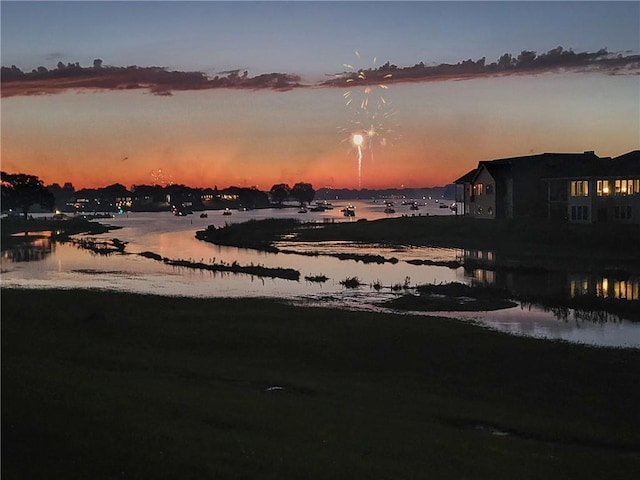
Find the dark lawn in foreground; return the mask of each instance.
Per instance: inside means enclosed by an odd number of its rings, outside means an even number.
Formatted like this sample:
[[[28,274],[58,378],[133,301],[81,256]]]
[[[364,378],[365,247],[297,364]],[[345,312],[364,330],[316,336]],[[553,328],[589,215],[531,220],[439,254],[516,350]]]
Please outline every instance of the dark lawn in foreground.
[[[31,291],[2,289],[2,479],[74,478],[278,478],[453,478],[547,478],[632,478],[640,469],[640,351],[593,348],[510,336],[445,319],[297,307],[259,299],[184,299],[89,291]]]

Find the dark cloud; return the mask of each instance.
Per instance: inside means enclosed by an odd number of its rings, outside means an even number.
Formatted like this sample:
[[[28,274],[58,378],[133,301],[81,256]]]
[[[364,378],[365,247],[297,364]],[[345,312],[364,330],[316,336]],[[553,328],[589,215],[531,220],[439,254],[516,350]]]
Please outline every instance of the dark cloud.
[[[591,53],[576,53],[572,50],[565,50],[559,46],[543,54],[525,50],[515,56],[507,52],[494,62],[488,64],[485,57],[475,61],[470,59],[453,64],[426,65],[422,62],[411,67],[399,67],[388,62],[381,67],[360,72],[343,72],[322,83],[327,86],[348,86],[351,81],[364,78],[369,83],[383,82],[388,83],[430,81],[436,81],[515,74],[533,74],[560,70],[571,71],[594,70],[606,73],[640,73],[640,55],[613,54],[604,49]]]
[[[107,90],[142,89],[157,95],[171,95],[175,91],[217,89],[221,88],[286,91],[311,85],[303,85],[298,75],[282,73],[270,73],[251,77],[247,70],[238,69],[222,72],[212,78],[201,72],[170,71],[163,67],[140,67],[135,65],[126,67],[104,66],[102,60],[95,59],[92,67],[82,67],[78,64],[58,62],[56,68],[51,69],[41,66],[29,72],[24,72],[15,66],[1,68],[2,97],[58,93],[71,89],[102,89]],[[485,57],[474,61],[470,59],[453,64],[426,65],[422,62],[410,67],[399,67],[388,62],[377,69],[340,73],[319,85],[330,87],[346,87],[354,80],[379,83],[439,81],[516,74],[523,75],[562,70],[569,71],[594,70],[606,73],[640,73],[640,55],[625,53],[612,54],[605,49],[594,52],[575,53],[560,46],[542,54],[526,50],[517,55],[506,53],[492,63],[488,63]]]
[[[170,95],[175,91],[215,89],[219,88],[288,90],[301,86],[299,76],[290,74],[274,73],[250,77],[247,72],[231,71],[224,75],[211,78],[200,72],[169,71],[162,67],[143,67],[135,66],[121,67],[103,66],[102,61],[96,59],[92,67],[81,67],[78,63],[65,65],[60,61],[54,70],[42,66],[29,72],[24,72],[15,66],[2,67],[1,77],[2,81],[2,96],[30,95],[58,93],[71,89],[101,89],[108,90],[131,89],[143,89],[157,95]]]

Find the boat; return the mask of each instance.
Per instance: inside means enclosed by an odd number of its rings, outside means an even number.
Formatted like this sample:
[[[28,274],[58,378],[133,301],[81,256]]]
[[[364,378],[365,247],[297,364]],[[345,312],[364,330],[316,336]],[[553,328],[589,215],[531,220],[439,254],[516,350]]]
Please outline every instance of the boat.
[[[323,201],[316,201],[316,208],[320,208],[323,210],[318,210],[316,211],[328,210],[333,209],[333,205],[325,200]]]
[[[230,209],[229,208],[225,208],[223,212],[221,213],[224,215],[231,215],[232,213]]]
[[[204,212],[200,214],[200,218],[208,218],[208,214],[205,212]]]
[[[392,205],[387,205],[385,209],[384,208],[384,213],[388,214],[395,213],[395,210]]]
[[[298,213],[306,213],[308,212],[307,208],[303,206],[304,207],[301,207],[298,211]]]
[[[411,210],[418,210],[419,208],[418,204],[415,202],[411,204],[410,209]]]
[[[347,205],[344,209],[341,210],[344,216],[347,217],[354,217],[355,215],[355,207],[351,205]]]
[[[449,206],[448,205],[444,203],[440,203],[439,208],[449,208]]]
[[[451,204],[449,208],[454,212],[457,212],[457,206],[455,202]]]

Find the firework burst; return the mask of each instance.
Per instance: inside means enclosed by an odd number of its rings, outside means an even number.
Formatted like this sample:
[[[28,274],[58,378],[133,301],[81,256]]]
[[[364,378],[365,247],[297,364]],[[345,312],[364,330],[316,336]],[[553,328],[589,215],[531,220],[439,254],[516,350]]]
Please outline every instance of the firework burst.
[[[343,94],[345,105],[349,111],[349,118],[348,125],[339,129],[339,133],[343,135],[343,141],[358,149],[358,178],[359,186],[361,185],[362,159],[362,150],[367,150],[372,163],[373,159],[374,146],[383,147],[390,144],[396,133],[395,122],[395,113],[386,95],[389,87],[385,84],[392,76],[388,63],[381,67],[376,67],[377,59],[374,57],[372,66],[368,69],[358,68],[348,64],[342,65],[349,70],[336,76],[343,79],[348,88]],[[360,61],[360,54],[356,51],[356,56]]]
[[[151,170],[150,175],[154,185],[159,185],[165,187],[173,184],[171,175],[166,172],[161,168]]]

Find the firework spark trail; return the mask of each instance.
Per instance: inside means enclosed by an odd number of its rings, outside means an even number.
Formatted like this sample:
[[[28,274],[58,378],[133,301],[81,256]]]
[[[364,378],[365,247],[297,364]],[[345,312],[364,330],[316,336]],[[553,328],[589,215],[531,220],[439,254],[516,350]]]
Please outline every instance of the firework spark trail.
[[[361,176],[362,166],[362,150],[361,145],[357,145],[358,155],[358,187],[360,190],[361,186],[361,182],[362,174]]]
[[[364,141],[364,137],[358,133],[353,135],[352,140],[353,144],[357,147],[358,155],[358,187],[361,188],[361,178],[362,156],[362,145]]]
[[[358,149],[358,166],[359,184],[361,181],[361,175],[363,151],[368,150],[371,163],[374,163],[374,145],[387,146],[389,138],[396,132],[390,127],[394,114],[388,101],[383,94],[389,89],[383,82],[392,77],[391,73],[383,73],[387,66],[376,68],[377,58],[374,57],[372,67],[368,69],[356,68],[349,64],[342,64],[349,71],[336,76],[344,78],[349,90],[343,93],[346,106],[352,113],[351,126],[338,130],[348,136],[342,141],[348,141]],[[356,135],[361,139],[358,145],[355,141]],[[356,57],[360,60],[360,54],[356,51]]]

